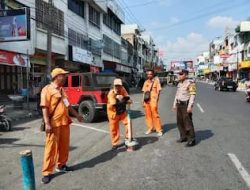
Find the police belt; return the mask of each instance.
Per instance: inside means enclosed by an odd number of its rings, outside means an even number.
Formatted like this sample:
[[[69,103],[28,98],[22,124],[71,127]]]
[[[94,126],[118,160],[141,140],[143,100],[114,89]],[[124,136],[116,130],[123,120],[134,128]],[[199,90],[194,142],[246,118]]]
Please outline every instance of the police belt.
[[[189,104],[189,100],[185,101],[177,100],[177,104],[182,105],[188,105]]]

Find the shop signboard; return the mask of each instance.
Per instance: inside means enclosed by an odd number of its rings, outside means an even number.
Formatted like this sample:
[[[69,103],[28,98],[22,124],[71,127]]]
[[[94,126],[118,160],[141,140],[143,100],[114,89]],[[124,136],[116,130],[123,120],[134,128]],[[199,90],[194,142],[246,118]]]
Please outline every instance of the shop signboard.
[[[0,50],[0,64],[12,66],[28,67],[26,66],[30,67],[30,62],[27,56],[27,55],[22,54],[18,53],[11,52],[5,51]]]

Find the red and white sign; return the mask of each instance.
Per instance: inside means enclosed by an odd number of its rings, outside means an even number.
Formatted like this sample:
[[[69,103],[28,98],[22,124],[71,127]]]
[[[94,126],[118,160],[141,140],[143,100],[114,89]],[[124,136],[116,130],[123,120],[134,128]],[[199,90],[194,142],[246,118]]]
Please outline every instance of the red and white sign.
[[[0,64],[2,64],[12,66],[30,67],[30,65],[28,57],[25,55],[18,53],[11,52],[5,51],[0,50]]]

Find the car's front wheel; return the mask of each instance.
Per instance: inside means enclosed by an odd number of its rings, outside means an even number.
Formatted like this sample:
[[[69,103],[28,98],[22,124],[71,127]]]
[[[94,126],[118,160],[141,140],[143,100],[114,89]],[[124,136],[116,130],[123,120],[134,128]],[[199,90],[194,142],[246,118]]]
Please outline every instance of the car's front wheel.
[[[95,119],[96,114],[96,110],[94,104],[94,102],[90,100],[84,100],[86,101],[82,101],[79,106],[78,109],[79,114],[82,115],[85,123],[90,123],[94,121]]]

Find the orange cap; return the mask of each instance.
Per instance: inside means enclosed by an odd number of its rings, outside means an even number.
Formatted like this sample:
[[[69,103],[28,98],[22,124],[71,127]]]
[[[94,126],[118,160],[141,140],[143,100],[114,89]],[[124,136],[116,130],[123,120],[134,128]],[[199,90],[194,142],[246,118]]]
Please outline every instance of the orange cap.
[[[56,68],[52,70],[51,75],[52,79],[61,74],[68,74],[69,72],[64,70],[61,68]]]

